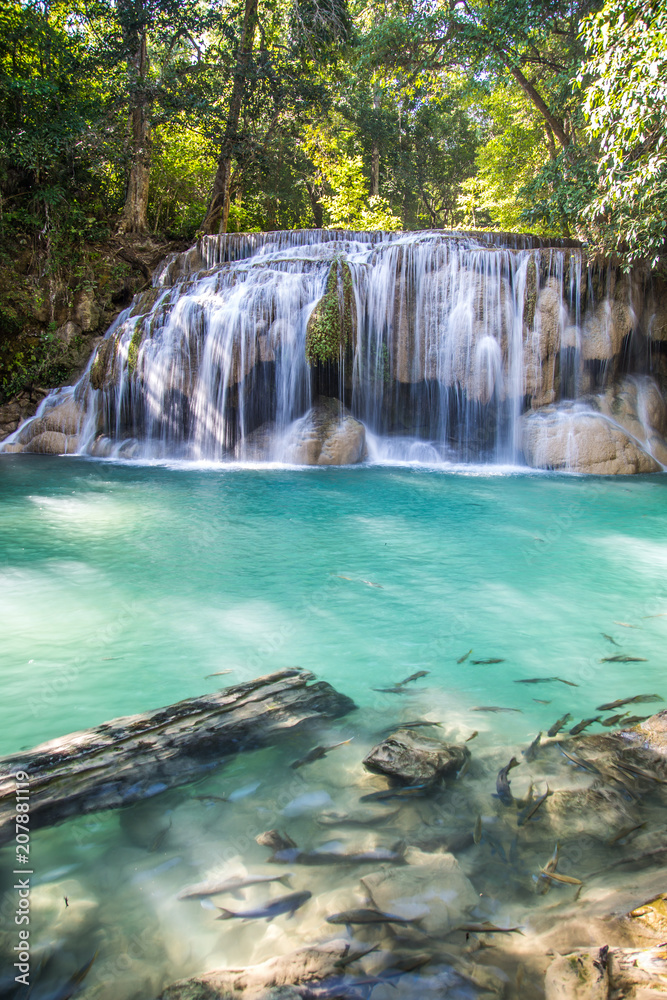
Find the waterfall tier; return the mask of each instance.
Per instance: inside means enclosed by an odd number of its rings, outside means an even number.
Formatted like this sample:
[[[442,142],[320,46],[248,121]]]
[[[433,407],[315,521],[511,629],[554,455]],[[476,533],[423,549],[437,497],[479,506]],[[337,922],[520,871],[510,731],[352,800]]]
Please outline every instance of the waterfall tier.
[[[341,422],[366,427],[370,457],[515,463],[603,472],[656,471],[667,459],[662,343],[667,339],[667,322],[638,277],[588,265],[583,250],[571,241],[547,241],[515,234],[422,232],[395,234],[334,231],[291,231],[205,237],[197,247],[166,260],[150,288],[140,294],[110,329],[77,386],[51,394],[35,417],[12,436],[4,449],[222,461],[231,458],[291,460],[298,423],[320,398],[339,400]],[[355,446],[335,453],[363,457],[367,449]],[[316,454],[330,453],[321,441]],[[312,426],[330,425],[313,417]]]

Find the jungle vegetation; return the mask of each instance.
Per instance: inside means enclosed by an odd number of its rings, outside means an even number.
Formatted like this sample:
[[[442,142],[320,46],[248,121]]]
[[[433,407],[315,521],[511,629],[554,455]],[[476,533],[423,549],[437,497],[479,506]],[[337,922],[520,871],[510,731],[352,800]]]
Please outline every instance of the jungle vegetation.
[[[667,215],[667,4],[660,0],[310,0],[6,0],[0,11],[0,238],[25,233],[51,262],[82,243],[121,234],[191,240],[199,233],[317,227],[369,229],[487,228],[576,237],[630,265],[640,261],[656,267],[663,253]]]

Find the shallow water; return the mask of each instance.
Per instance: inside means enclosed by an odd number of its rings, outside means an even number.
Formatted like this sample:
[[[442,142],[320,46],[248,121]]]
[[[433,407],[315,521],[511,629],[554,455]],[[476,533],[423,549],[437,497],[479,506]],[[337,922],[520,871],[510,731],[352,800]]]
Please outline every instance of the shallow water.
[[[324,916],[363,900],[359,879],[379,866],[294,867],[293,888],[310,888],[314,897],[290,920],[216,923],[209,907],[175,898],[181,888],[217,872],[275,870],[253,838],[269,827],[284,829],[305,849],[332,841],[357,848],[431,842],[439,827],[448,836],[471,830],[479,813],[486,836],[459,859],[479,898],[475,919],[525,923],[542,934],[541,909],[573,895],[570,887],[558,887],[543,898],[536,895],[533,875],[553,850],[556,819],[526,830],[522,865],[509,857],[514,828],[494,795],[496,770],[567,711],[578,722],[604,701],[651,691],[667,697],[662,659],[667,629],[665,476],[605,480],[467,467],[443,469],[402,466],[318,469],[117,465],[87,460],[3,456],[0,466],[3,692],[0,752],[7,754],[123,714],[144,711],[297,664],[354,698],[360,710],[322,730],[231,761],[203,785],[167,793],[142,807],[87,818],[33,834],[35,934],[55,957],[49,972],[65,978],[97,950],[85,995],[98,998],[150,998],[173,979],[217,966],[246,964],[346,930],[325,924]],[[428,734],[461,742],[477,729],[470,772],[443,798],[400,805],[398,816],[377,827],[336,829],[317,825],[321,811],[357,809],[359,796],[387,784],[364,771],[359,762],[387,726],[426,716],[443,724]],[[554,752],[538,765],[523,764],[509,775],[517,798],[535,788],[587,785],[586,775],[562,766]],[[472,996],[482,989],[441,966],[400,979],[398,996],[421,997],[450,985],[448,996]],[[354,739],[316,764],[292,772],[287,765],[315,744]],[[288,891],[276,884],[248,889],[245,902],[214,896],[215,904],[241,909]],[[570,865],[592,865],[602,834],[587,830],[586,853],[569,851]],[[400,695],[374,692],[423,669],[430,672]],[[394,942],[403,932],[384,928],[358,931],[359,940]],[[499,983],[516,972],[499,959],[485,961]],[[577,685],[513,683],[553,675]],[[644,663],[602,663],[615,653],[643,657]],[[207,793],[233,797],[232,805],[191,797]],[[519,709],[511,713],[473,712],[479,705]],[[373,1000],[396,994],[381,983],[372,989]],[[636,705],[637,714],[650,714],[661,705]],[[14,938],[4,925],[3,950]],[[228,677],[205,677],[228,668]]]

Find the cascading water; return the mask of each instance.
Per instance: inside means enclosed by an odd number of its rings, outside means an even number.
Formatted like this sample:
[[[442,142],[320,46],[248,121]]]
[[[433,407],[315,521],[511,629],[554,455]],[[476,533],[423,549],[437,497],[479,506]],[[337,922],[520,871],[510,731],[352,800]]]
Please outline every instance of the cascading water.
[[[297,231],[205,237],[197,248],[166,261],[152,284],[114,324],[76,388],[49,398],[34,421],[17,431],[4,450],[56,450],[125,457],[168,457],[219,461],[231,458],[290,459],[289,434],[319,397],[336,397],[367,429],[370,459],[387,457],[427,461],[485,461],[573,468],[571,439],[582,431],[571,407],[551,414],[554,404],[584,399],[583,410],[611,422],[617,417],[593,400],[627,372],[627,358],[639,359],[632,372],[647,373],[649,320],[636,305],[632,282],[596,283],[580,248],[556,241],[546,248],[537,237],[431,232],[393,234],[334,231]],[[659,426],[644,426],[644,436],[617,420],[655,465],[664,461]],[[566,441],[563,459],[554,443],[562,426]],[[641,421],[649,410],[639,403],[631,415]]]

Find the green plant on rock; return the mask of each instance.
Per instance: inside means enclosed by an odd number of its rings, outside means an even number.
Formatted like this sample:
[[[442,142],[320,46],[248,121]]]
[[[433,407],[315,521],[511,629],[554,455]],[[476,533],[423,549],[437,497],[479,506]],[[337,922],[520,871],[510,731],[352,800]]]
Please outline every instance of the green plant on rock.
[[[335,258],[330,270],[325,293],[315,308],[308,321],[305,352],[307,362],[311,365],[337,362],[351,344],[353,332],[352,305],[353,295],[352,281],[349,265],[339,258]]]
[[[143,330],[141,324],[137,323],[135,326],[128,350],[127,363],[128,373],[132,375],[136,372],[139,348],[143,338]]]

